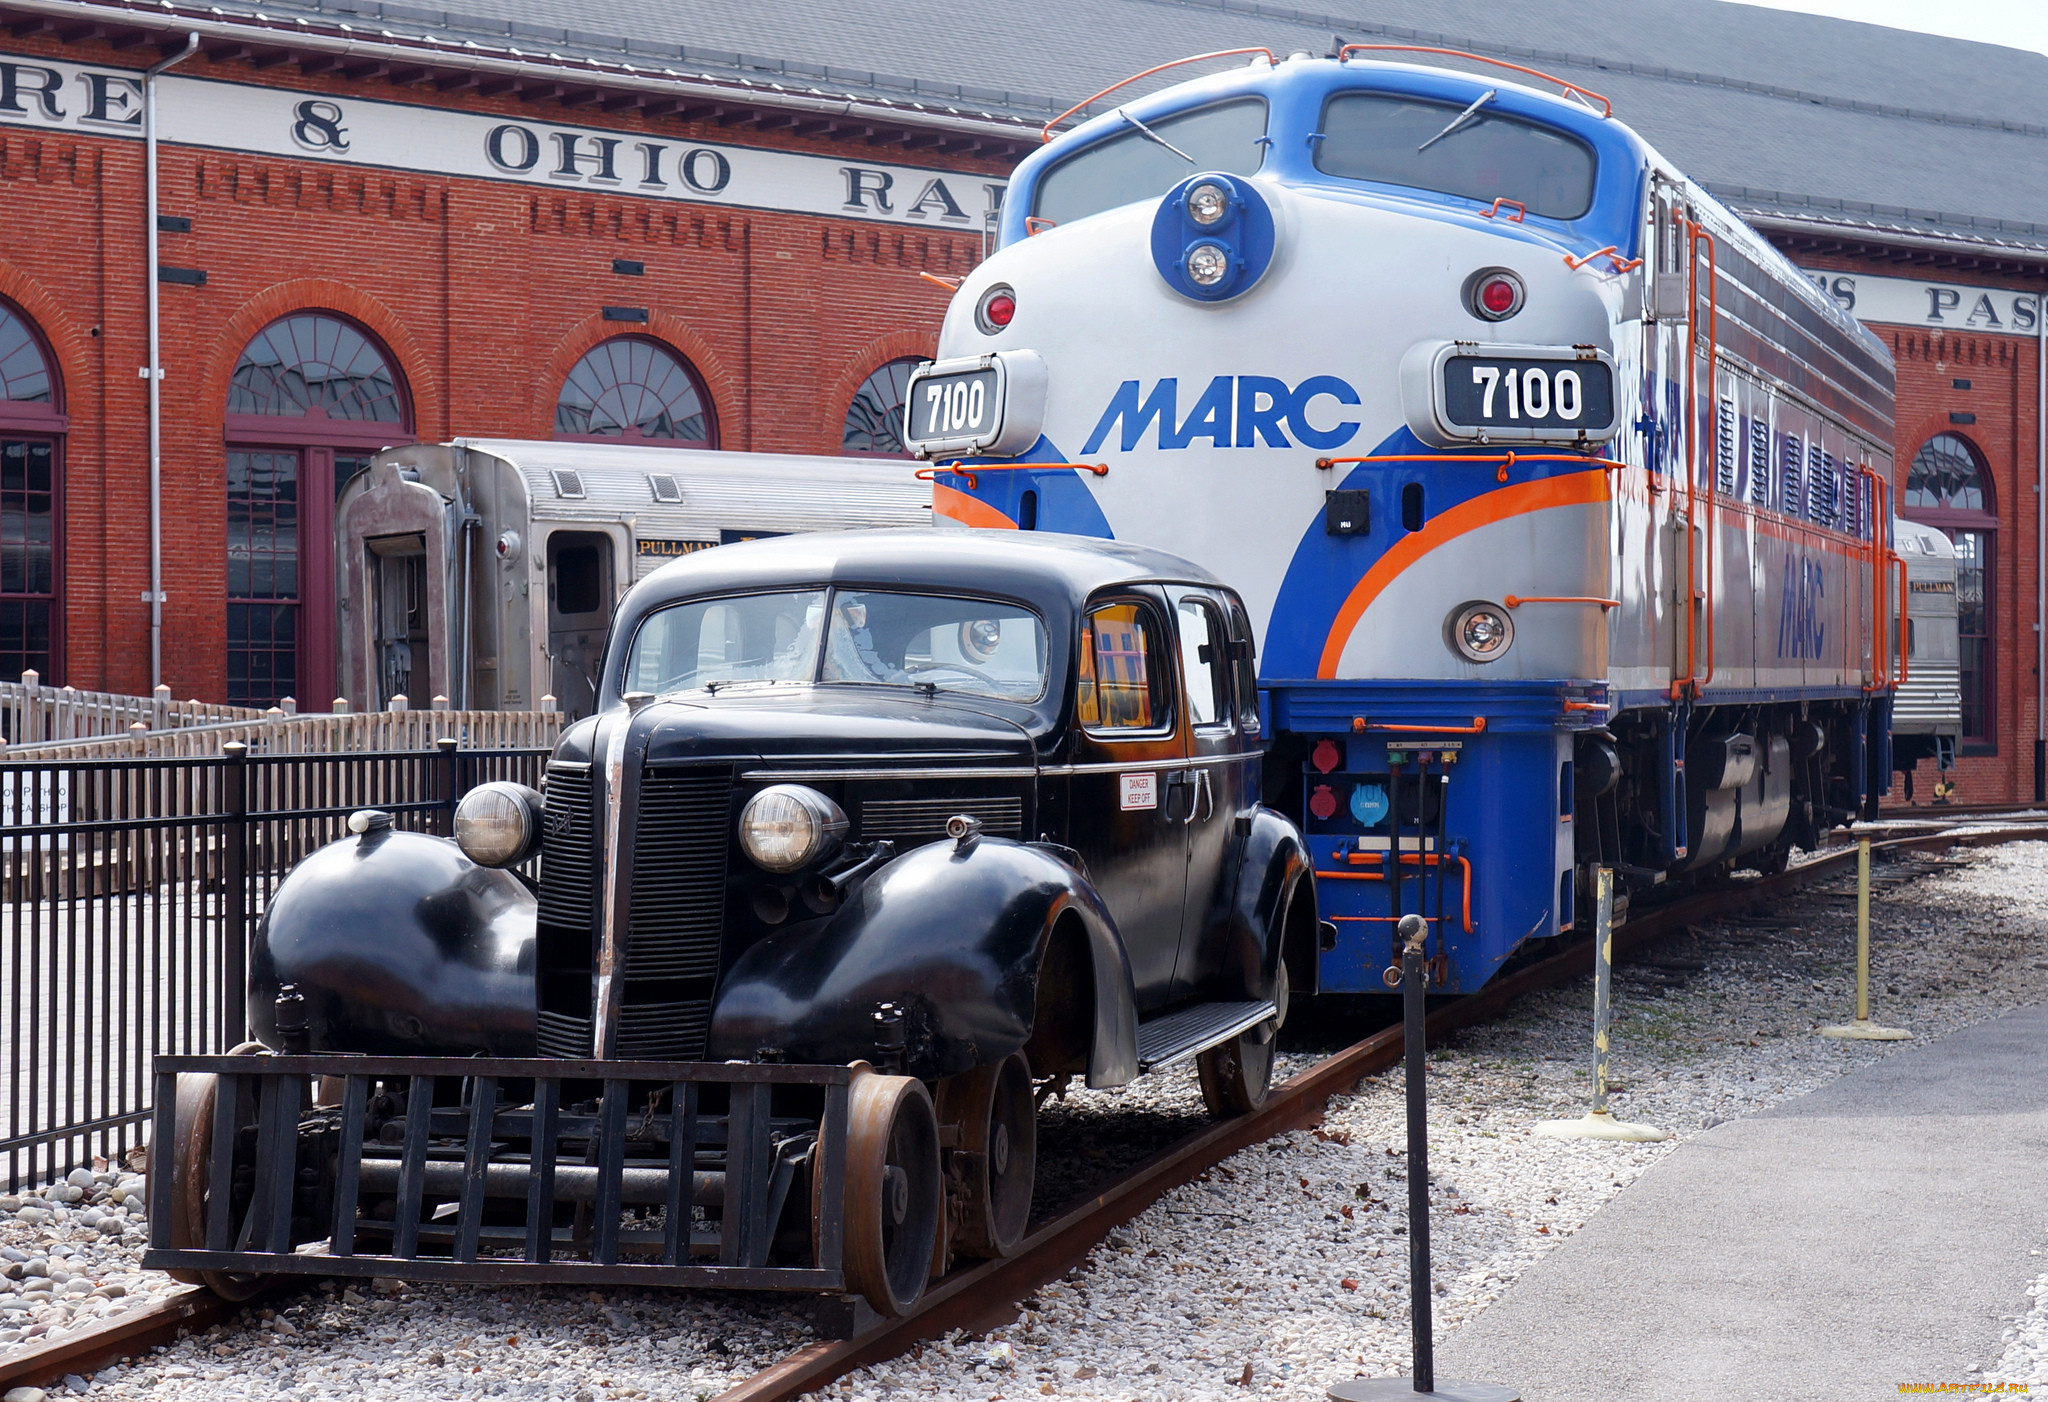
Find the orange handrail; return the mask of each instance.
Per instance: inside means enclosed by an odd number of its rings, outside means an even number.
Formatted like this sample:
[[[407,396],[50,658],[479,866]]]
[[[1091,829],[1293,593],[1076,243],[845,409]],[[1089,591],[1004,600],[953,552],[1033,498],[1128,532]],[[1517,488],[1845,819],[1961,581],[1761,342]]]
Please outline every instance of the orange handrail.
[[[1597,100],[1602,106],[1602,118],[1612,118],[1612,103],[1608,98],[1591,90],[1539,70],[1474,53],[1448,48],[1393,44],[1346,44],[1340,50],[1338,56],[1340,64],[1355,52],[1395,51],[1445,55],[1491,65],[1536,77],[1559,86],[1565,94]]]
[[[1598,605],[1603,611],[1621,606],[1621,600],[1594,596],[1523,596],[1510,594],[1505,596],[1503,601],[1508,608],[1515,609],[1525,604],[1547,603],[1564,604]]]
[[[1614,273],[1625,273],[1643,265],[1643,258],[1623,259],[1615,245],[1609,245],[1577,259],[1568,253],[1563,255],[1563,260],[1569,270],[1578,271],[1595,259],[1605,256],[1609,258]]]
[[[1481,212],[1483,217],[1493,218],[1497,216],[1503,204],[1515,206],[1515,212],[1510,218],[1510,222],[1523,223],[1526,216],[1526,205],[1521,202],[1507,197],[1496,197],[1489,208]]]
[[[1270,50],[1260,45],[1206,53],[1175,60],[1146,69],[1100,91],[1056,116],[1043,127],[1041,136],[1042,144],[1052,139],[1053,128],[1066,119],[1120,88],[1171,68],[1213,59],[1253,53],[1265,54],[1270,66],[1277,64],[1278,60]]]
[[[1867,694],[1889,687],[1890,655],[1889,633],[1890,629],[1889,603],[1887,599],[1889,567],[1888,552],[1884,538],[1885,506],[1884,485],[1867,465],[1858,465],[1857,476],[1870,480],[1872,505],[1871,539],[1869,549],[1872,608],[1872,681],[1861,689]]]
[[[1401,853],[1401,865],[1437,866],[1446,861],[1455,862],[1462,868],[1463,894],[1463,930],[1470,934],[1473,929],[1471,910],[1472,864],[1468,858],[1458,855],[1446,857],[1436,853]],[[1316,876],[1334,879],[1365,880],[1386,880],[1385,873],[1359,873],[1318,871]],[[1345,859],[1354,864],[1383,863],[1386,854],[1378,852],[1353,852]]]
[[[1717,557],[1715,515],[1717,461],[1704,484],[1705,512],[1700,511],[1702,489],[1698,431],[1701,406],[1698,392],[1699,298],[1700,251],[1704,245],[1708,261],[1706,395],[1717,449],[1720,430],[1717,385],[1718,326],[1717,321],[1717,264],[1713,238],[1680,210],[1673,213],[1673,224],[1684,228],[1687,236],[1687,285],[1689,297],[1686,364],[1692,392],[1685,416],[1687,529],[1685,538],[1687,595],[1685,617],[1684,673],[1675,672],[1669,689],[1674,700],[1687,691],[1695,696],[1712,681],[1716,670],[1714,566]],[[1699,552],[1694,549],[1690,534],[1705,514],[1704,526],[1707,586],[1703,594],[1700,588]],[[1704,601],[1707,669],[1702,677],[1695,668],[1699,652],[1699,606]]]
[[[1909,578],[1904,558],[1895,551],[1889,551],[1891,562],[1897,569],[1899,584],[1898,597],[1900,626],[1897,655],[1899,664],[1897,674],[1892,683],[1894,687],[1904,686],[1910,677],[1908,614],[1910,600]]]
[[[1612,459],[1574,454],[1524,454],[1509,451],[1498,454],[1475,454],[1451,453],[1408,455],[1370,455],[1350,457],[1319,457],[1314,464],[1318,470],[1327,470],[1346,464],[1422,462],[1466,462],[1498,465],[1496,480],[1506,483],[1509,468],[1517,462],[1571,462],[1600,467],[1606,470],[1627,470],[1628,464]]]
[[[918,278],[943,288],[951,292],[956,292],[964,279],[947,278],[932,274],[926,271],[919,271]]]
[[[977,464],[969,467],[957,461],[950,464],[940,464],[919,468],[913,474],[916,481],[935,482],[938,474],[945,473],[966,477],[970,490],[978,489],[978,474],[984,472],[1069,469],[1088,472],[1094,475],[1105,476],[1109,469],[1107,464],[1027,462],[992,464]]]
[[[1488,721],[1482,716],[1475,716],[1469,726],[1438,726],[1370,723],[1363,716],[1353,718],[1352,729],[1354,733],[1374,732],[1424,734],[1479,734],[1486,730]]]

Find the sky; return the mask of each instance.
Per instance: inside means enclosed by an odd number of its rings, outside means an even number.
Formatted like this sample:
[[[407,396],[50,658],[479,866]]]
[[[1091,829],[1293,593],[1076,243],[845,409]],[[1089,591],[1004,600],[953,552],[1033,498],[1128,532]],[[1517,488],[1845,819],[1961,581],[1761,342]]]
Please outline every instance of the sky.
[[[1736,0],[1743,3],[1864,22],[1956,38],[1999,44],[2048,54],[2048,0]]]

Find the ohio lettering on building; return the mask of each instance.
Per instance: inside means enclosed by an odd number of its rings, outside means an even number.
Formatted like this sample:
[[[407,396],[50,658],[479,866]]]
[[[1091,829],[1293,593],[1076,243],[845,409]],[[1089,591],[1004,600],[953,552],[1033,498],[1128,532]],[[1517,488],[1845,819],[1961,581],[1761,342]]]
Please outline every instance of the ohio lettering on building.
[[[931,351],[949,293],[925,277],[956,280],[982,258],[1007,171],[1038,131],[1017,119],[753,86],[522,59],[485,72],[427,46],[370,61],[308,44],[305,27],[194,9],[209,19],[198,51],[157,80],[165,585],[164,679],[178,695],[324,708],[336,688],[322,621],[334,612],[331,547],[336,492],[379,446],[477,433],[810,453],[901,453],[895,414],[908,368]],[[149,689],[143,68],[184,48],[186,23],[56,25],[1,7],[0,122],[0,674],[134,693]]]

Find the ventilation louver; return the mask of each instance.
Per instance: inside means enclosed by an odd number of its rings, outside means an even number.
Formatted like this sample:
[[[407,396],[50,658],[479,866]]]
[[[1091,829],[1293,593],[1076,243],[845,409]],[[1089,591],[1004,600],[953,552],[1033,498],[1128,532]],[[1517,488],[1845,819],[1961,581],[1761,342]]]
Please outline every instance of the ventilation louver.
[[[550,475],[558,498],[580,500],[585,498],[585,488],[579,473],[573,470],[563,469],[552,469]]]
[[[677,478],[671,474],[652,473],[647,475],[647,481],[654,501],[669,504],[676,504],[682,502],[682,493]]]

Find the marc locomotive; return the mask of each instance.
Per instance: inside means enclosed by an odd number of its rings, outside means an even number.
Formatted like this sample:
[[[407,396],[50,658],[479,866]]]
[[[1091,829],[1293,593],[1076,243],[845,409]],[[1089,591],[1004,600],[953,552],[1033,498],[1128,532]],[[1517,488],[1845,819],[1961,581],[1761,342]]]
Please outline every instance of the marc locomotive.
[[[1400,915],[1426,914],[1437,988],[1478,989],[1524,944],[1582,926],[1594,867],[1614,867],[1626,893],[1783,862],[1830,827],[1873,810],[1893,770],[1888,748],[1905,587],[1890,505],[1894,368],[1886,349],[1770,246],[1627,127],[1600,95],[1527,69],[1462,55],[1474,71],[1419,64],[1393,46],[1355,45],[1328,59],[1250,51],[1248,64],[1126,100],[1098,94],[1098,114],[1023,161],[1007,192],[999,250],[963,282],[948,312],[937,357],[912,380],[907,424],[917,451],[939,465],[937,511],[966,526],[1064,531],[1167,544],[1239,587],[1258,631],[1268,795],[1308,832],[1323,911],[1344,933],[1321,969],[1325,989],[1377,990]]]

